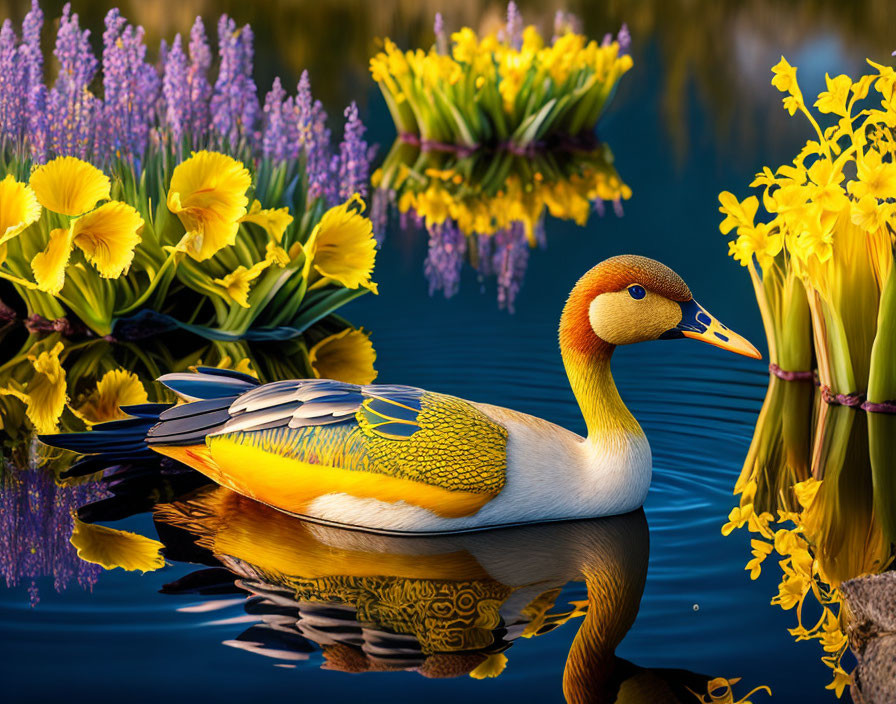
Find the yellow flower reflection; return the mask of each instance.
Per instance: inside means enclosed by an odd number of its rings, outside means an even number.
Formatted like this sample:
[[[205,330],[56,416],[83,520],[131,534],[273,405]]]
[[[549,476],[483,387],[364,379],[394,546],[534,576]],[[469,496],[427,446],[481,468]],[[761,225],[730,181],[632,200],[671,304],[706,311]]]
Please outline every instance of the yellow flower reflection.
[[[241,219],[246,215],[247,198],[246,193],[251,184],[250,174],[243,164],[229,156],[217,152],[199,151],[174,168],[167,197],[167,205],[170,211],[176,214],[186,229],[184,249],[190,256],[198,261],[206,260],[224,247],[234,243]]]
[[[0,247],[10,240],[18,235],[26,228],[39,219],[41,212],[41,207],[33,190],[25,184],[16,181],[10,173],[0,183]]]
[[[329,209],[314,228],[304,248],[307,258],[306,268],[310,265],[325,279],[333,279],[349,289],[364,287],[377,294],[377,286],[370,278],[375,265],[376,247],[371,221],[352,208],[357,203],[362,211],[366,205],[356,193],[347,203]]]
[[[50,433],[55,431],[67,401],[66,386],[66,375],[59,358],[64,348],[62,342],[57,342],[52,349],[29,356],[34,372],[25,385],[15,382],[0,390],[0,394],[11,396],[18,399],[25,404],[27,416],[38,433]]]
[[[148,397],[144,386],[135,373],[122,369],[107,371],[98,382],[96,387],[78,408],[78,412],[84,419],[93,424],[122,419],[128,417],[120,408],[124,406],[143,404],[148,402]]]
[[[41,205],[51,211],[69,216],[78,216],[90,210],[100,201],[110,199],[110,182],[108,177],[95,166],[74,157],[69,156],[56,158],[34,169],[30,178],[30,186]]]
[[[72,221],[70,229],[55,229],[50,234],[50,240],[45,250],[37,254],[32,261],[32,270],[39,288],[51,294],[58,294],[65,283],[65,270],[75,244],[83,251],[86,258],[104,278],[115,278],[127,271],[134,257],[134,250],[139,241],[144,222],[135,208],[122,202],[112,201]]]
[[[369,337],[369,332],[347,328],[341,332],[327,337],[315,344],[309,351],[309,360],[316,378],[327,378],[357,384],[369,384],[378,376],[374,366],[376,354]]]

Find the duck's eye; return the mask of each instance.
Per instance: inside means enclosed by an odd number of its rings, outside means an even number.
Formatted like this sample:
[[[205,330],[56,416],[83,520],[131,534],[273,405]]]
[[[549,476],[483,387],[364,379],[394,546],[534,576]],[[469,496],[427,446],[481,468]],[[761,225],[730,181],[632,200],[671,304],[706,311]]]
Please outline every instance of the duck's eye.
[[[633,299],[638,300],[643,299],[646,295],[646,291],[642,286],[638,285],[633,285],[627,288],[628,292]]]

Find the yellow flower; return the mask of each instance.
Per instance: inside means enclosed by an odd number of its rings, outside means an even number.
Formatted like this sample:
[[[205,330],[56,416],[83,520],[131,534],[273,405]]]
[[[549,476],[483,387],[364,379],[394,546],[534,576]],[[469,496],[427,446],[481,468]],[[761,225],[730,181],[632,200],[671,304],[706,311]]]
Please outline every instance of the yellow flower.
[[[65,372],[60,361],[60,355],[64,348],[63,342],[57,342],[51,350],[42,352],[35,357],[29,356],[35,371],[25,389],[24,400],[26,404],[26,414],[39,433],[49,433],[55,431],[67,401]]]
[[[793,485],[793,491],[799,503],[804,509],[808,509],[812,504],[822,484],[820,480],[811,477],[803,481]]]
[[[103,278],[115,278],[127,271],[134,257],[134,250],[139,241],[144,222],[138,212],[131,206],[119,201],[112,201],[72,221],[70,229],[55,229],[50,234],[50,239],[45,249],[34,257],[31,264],[35,279],[40,289],[55,295],[62,289],[65,279],[65,268],[75,244],[80,248],[89,262],[93,264]]]
[[[41,205],[51,211],[70,216],[78,216],[90,210],[100,201],[110,199],[110,182],[108,177],[95,166],[74,157],[69,156],[57,158],[33,169],[30,179],[30,185]]]
[[[41,207],[33,190],[25,184],[16,181],[10,173],[0,183],[0,246],[18,235],[26,228],[39,219],[41,212]]]
[[[127,418],[127,414],[121,410],[121,406],[127,406],[148,403],[148,397],[143,384],[134,373],[121,369],[108,371],[98,382],[96,388],[78,408],[79,414],[92,424]]]
[[[251,284],[274,260],[266,259],[248,268],[241,265],[234,271],[222,278],[214,279],[213,282],[223,287],[230,298],[244,308],[249,308],[248,296]]]
[[[721,529],[722,534],[726,536],[730,534],[735,528],[739,528],[743,526],[753,514],[753,504],[746,504],[745,506],[733,508],[728,517],[729,521]]]
[[[844,177],[842,171],[834,169],[833,164],[829,158],[819,158],[808,168],[808,176],[811,183],[808,187],[812,200],[826,210],[840,210],[848,205],[848,200],[843,189],[840,185]]]
[[[350,207],[357,202],[363,210],[365,204],[356,193],[349,201],[328,210],[314,228],[304,248],[310,264],[323,277],[337,281],[347,288],[356,289],[361,285],[377,294],[377,285],[370,279],[375,263],[376,245],[370,220]]]
[[[750,576],[751,580],[757,579],[761,572],[761,564],[772,551],[774,546],[771,544],[761,540],[751,539],[752,554],[755,557],[747,563],[745,569],[750,570]]]
[[[893,206],[888,204],[879,204],[876,198],[870,195],[864,195],[856,202],[852,203],[851,219],[854,224],[869,232],[872,232],[883,228],[893,214]]]
[[[796,68],[790,65],[784,57],[782,56],[779,62],[772,69],[774,76],[771,83],[775,87],[781,92],[788,93],[802,101],[802,97],[796,77]]]
[[[369,384],[378,376],[373,366],[377,355],[369,339],[369,334],[361,330],[347,328],[341,332],[327,337],[315,344],[309,351],[309,360],[316,378],[325,378],[358,384]]]
[[[253,223],[261,227],[278,243],[282,241],[283,235],[288,227],[293,221],[293,217],[289,213],[289,209],[285,207],[277,209],[262,209],[261,204],[258,200],[254,200],[247,214],[242,217],[240,221],[245,222]]]
[[[754,218],[758,209],[758,200],[756,196],[751,196],[740,202],[732,193],[725,191],[719,194],[720,207],[718,211],[726,216],[719,227],[722,234],[726,234],[736,227],[753,227]]]
[[[849,92],[852,86],[852,80],[847,76],[842,74],[833,79],[826,72],[825,76],[827,91],[820,93],[817,100],[814,105],[821,113],[832,113],[841,116],[847,115],[846,104]]]
[[[836,696],[840,699],[846,686],[852,684],[852,678],[842,667],[838,666],[833,668],[834,678],[832,682],[828,684],[825,688],[834,690]]]
[[[879,199],[893,198],[896,193],[896,164],[883,161],[881,153],[875,149],[870,149],[861,157],[856,160],[857,174],[857,180],[851,181],[848,185],[849,192],[855,197],[860,199],[867,194]]]
[[[174,168],[167,197],[167,207],[180,219],[186,230],[185,252],[198,261],[206,260],[224,247],[234,243],[241,218],[245,216],[248,200],[245,194],[251,184],[251,176],[242,163],[226,155],[217,152],[199,151]]]
[[[761,267],[766,268],[774,257],[782,250],[784,241],[783,235],[779,230],[772,232],[771,226],[766,223],[760,223],[752,228],[742,227],[738,229],[738,239],[729,243],[729,254],[737,261],[746,267],[752,260],[752,256],[756,255]]]

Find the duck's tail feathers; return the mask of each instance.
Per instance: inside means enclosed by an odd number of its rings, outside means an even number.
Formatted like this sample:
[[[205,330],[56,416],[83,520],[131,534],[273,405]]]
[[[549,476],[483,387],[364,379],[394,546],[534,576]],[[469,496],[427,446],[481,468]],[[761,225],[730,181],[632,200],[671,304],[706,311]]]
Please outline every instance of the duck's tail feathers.
[[[80,453],[87,456],[64,472],[64,476],[83,476],[115,465],[136,462],[158,456],[147,447],[145,439],[149,429],[159,421],[159,416],[171,406],[167,404],[148,404],[122,406],[122,411],[132,417],[99,424],[88,432],[44,434],[39,435],[38,439],[47,445]]]
[[[163,384],[184,400],[189,401],[206,400],[237,396],[259,385],[259,381],[250,375],[231,370],[200,366],[195,367],[195,371],[166,374],[157,380]]]

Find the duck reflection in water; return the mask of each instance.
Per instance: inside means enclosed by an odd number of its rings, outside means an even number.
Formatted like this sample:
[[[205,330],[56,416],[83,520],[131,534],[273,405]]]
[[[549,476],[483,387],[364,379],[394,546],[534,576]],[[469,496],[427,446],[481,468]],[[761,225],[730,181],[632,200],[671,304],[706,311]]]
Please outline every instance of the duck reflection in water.
[[[188,498],[155,507],[155,518],[169,558],[188,557],[195,562],[197,546],[236,577],[235,586],[251,594],[244,609],[260,621],[230,644],[287,662],[306,658],[316,645],[323,652],[323,668],[355,673],[406,670],[428,677],[492,677],[501,673],[507,661],[506,651],[519,639],[542,635],[575,618],[583,619],[570,649],[563,676],[563,692],[568,702],[693,701],[709,688],[710,678],[683,670],[645,670],[616,657],[614,651],[636,619],[646,578],[649,548],[648,525],[642,511],[611,518],[504,529],[489,532],[436,537],[397,537],[369,534],[309,523],[283,514],[222,487],[205,487]],[[165,588],[170,593],[221,591],[221,570],[208,570],[188,576]],[[558,600],[566,583],[583,580],[587,587],[588,600],[557,609]]]

